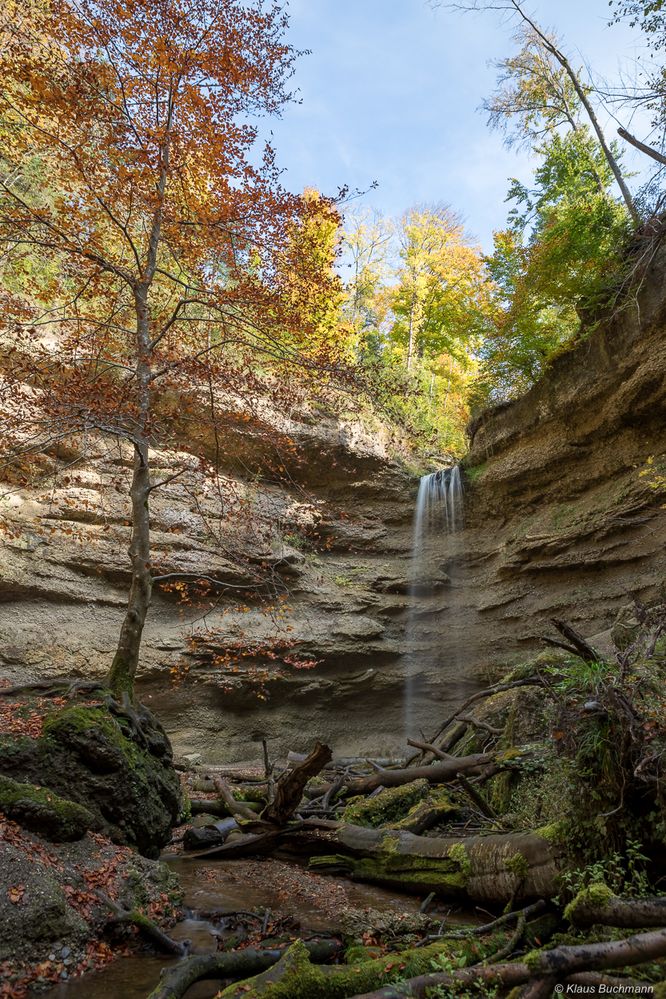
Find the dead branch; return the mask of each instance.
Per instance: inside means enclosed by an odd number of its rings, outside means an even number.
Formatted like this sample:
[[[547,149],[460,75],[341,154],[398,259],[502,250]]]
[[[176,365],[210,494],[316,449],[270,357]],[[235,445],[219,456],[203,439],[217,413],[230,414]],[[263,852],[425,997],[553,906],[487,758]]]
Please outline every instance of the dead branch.
[[[648,898],[628,899],[611,895],[598,901],[586,891],[582,891],[567,907],[566,916],[576,926],[587,927],[597,924],[632,929],[654,927],[666,927],[666,896]]]
[[[631,936],[622,940],[576,946],[563,946],[534,954],[529,965],[519,962],[506,964],[496,963],[485,966],[475,966],[448,973],[437,973],[419,976],[373,992],[357,996],[353,999],[425,999],[428,990],[440,986],[456,987],[462,985],[482,984],[499,986],[507,989],[541,979],[550,979],[555,983],[561,983],[581,971],[594,971],[640,964],[666,956],[666,930]]]
[[[101,901],[110,909],[113,914],[112,922],[119,924],[127,924],[135,926],[141,935],[156,947],[162,953],[181,956],[186,955],[189,949],[189,941],[176,941],[161,930],[159,926],[151,919],[138,910],[126,910],[103,892],[98,890],[97,894]]]
[[[276,782],[274,798],[264,809],[260,816],[263,821],[279,826],[283,826],[293,814],[299,806],[305,786],[310,779],[318,774],[332,759],[331,748],[318,742],[308,756],[302,761],[294,764],[291,769],[283,773]]]
[[[568,642],[563,643],[558,640],[545,637],[542,639],[546,644],[557,647],[562,648],[567,651],[586,662],[599,662],[601,657],[577,631],[565,622],[556,618],[552,618],[551,622],[553,625]]]
[[[214,785],[222,800],[226,805],[230,814],[245,820],[256,821],[257,816],[254,810],[244,803],[236,800],[226,779],[217,776],[214,780]]]

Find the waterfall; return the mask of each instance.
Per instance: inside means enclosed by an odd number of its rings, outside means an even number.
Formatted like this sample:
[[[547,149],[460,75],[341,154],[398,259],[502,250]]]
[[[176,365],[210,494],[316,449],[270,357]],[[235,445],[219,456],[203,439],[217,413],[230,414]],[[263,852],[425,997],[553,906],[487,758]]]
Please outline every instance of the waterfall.
[[[413,522],[413,535],[409,585],[410,609],[406,632],[408,650],[405,674],[404,697],[404,725],[406,737],[415,737],[413,712],[416,678],[422,667],[418,651],[412,651],[412,645],[419,640],[420,631],[417,612],[417,601],[420,596],[432,594],[435,584],[432,571],[432,555],[440,556],[444,553],[446,537],[463,529],[464,523],[463,489],[460,468],[456,465],[421,477],[419,485]],[[441,543],[435,545],[433,553],[433,539],[441,538]]]
[[[459,466],[456,465],[421,477],[417,497],[414,521],[412,556],[412,579],[416,578],[420,565],[424,542],[428,536],[436,532],[455,533],[464,526],[463,498],[462,483]]]

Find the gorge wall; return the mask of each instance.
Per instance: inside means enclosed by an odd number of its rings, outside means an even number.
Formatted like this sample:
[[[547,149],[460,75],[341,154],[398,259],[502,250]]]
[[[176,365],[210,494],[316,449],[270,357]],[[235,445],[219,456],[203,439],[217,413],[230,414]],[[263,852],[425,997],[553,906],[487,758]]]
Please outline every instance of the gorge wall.
[[[273,750],[304,749],[316,737],[329,739],[338,755],[394,752],[403,745],[402,700],[405,661],[415,663],[415,714],[427,736],[454,702],[508,663],[536,649],[552,615],[565,618],[604,647],[618,611],[633,597],[647,601],[663,591],[666,574],[664,498],[641,473],[650,457],[655,469],[666,464],[666,302],[664,262],[656,261],[636,299],[554,363],[546,378],[518,401],[483,414],[465,461],[466,529],[450,538],[431,538],[428,575],[409,593],[412,516],[419,477],[397,453],[384,429],[334,421],[318,411],[282,423],[278,462],[266,449],[272,417],[240,419],[223,444],[227,505],[198,477],[195,442],[182,446],[192,456],[191,473],[154,493],[152,515],[158,570],[203,573],[226,585],[202,605],[181,603],[176,592],[156,592],[146,633],[139,693],[163,719],[179,753],[199,752],[210,761],[257,759],[263,737]],[[18,476],[5,470],[0,511],[4,525],[0,555],[0,673],[14,682],[58,674],[96,676],[105,673],[113,653],[129,580],[126,486],[130,455],[93,438],[60,445]],[[257,570],[280,591],[269,614],[250,598]],[[174,470],[173,456],[154,455],[164,478]],[[294,669],[292,656],[318,659],[315,669]]]

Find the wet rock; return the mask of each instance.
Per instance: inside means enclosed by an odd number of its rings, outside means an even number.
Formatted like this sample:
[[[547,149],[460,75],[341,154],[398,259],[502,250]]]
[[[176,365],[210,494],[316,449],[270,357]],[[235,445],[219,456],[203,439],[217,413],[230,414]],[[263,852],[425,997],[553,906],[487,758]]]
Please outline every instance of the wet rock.
[[[45,961],[64,965],[69,976],[88,958],[90,943],[100,940],[108,927],[109,908],[90,886],[98,884],[101,871],[105,879],[104,889],[125,908],[149,911],[158,922],[172,917],[181,900],[177,879],[165,864],[146,859],[99,836],[86,835],[76,842],[53,844],[6,821],[0,832],[0,959],[4,981],[10,982],[8,995],[25,995],[19,981],[21,974]]]
[[[194,827],[186,830],[183,841],[185,850],[196,850],[210,848],[223,844],[228,834],[210,826],[199,828]]]

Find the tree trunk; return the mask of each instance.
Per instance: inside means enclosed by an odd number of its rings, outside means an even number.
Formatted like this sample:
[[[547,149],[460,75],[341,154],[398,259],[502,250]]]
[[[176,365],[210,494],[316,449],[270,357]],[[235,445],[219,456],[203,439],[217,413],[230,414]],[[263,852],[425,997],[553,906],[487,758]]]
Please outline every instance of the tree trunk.
[[[557,61],[562,67],[568,76],[581,103],[585,110],[609,166],[615,178],[632,221],[637,226],[640,222],[640,217],[636,209],[633,199],[618,163],[607,142],[601,126],[583,85],[568,59],[529,16],[523,10],[519,0],[511,0],[513,7],[520,16],[532,29],[541,41],[544,47]]]
[[[300,804],[305,786],[310,779],[318,774],[332,760],[332,753],[329,747],[316,741],[315,747],[303,761],[296,764],[280,776],[275,786],[274,798],[264,809],[261,814],[261,819],[279,826],[284,825],[294,813]]]
[[[627,899],[613,895],[604,885],[594,885],[579,893],[566,909],[566,916],[575,926],[588,927],[597,924],[632,929],[666,926],[666,897]]]
[[[137,427],[134,434],[134,465],[130,492],[132,513],[132,524],[129,554],[132,570],[132,575],[126,613],[122,625],[117,648],[108,679],[110,690],[119,698],[124,693],[132,697],[144,626],[151,599],[152,587],[149,498],[151,489],[149,455],[147,439],[150,411],[150,327],[146,284],[135,289],[135,303],[137,318]]]
[[[347,874],[358,880],[425,895],[433,891],[443,898],[504,905],[510,901],[548,898],[556,895],[560,849],[547,835],[534,832],[480,835],[465,837],[428,837],[391,829],[374,829],[348,824],[333,828],[315,828],[307,822],[301,828],[285,833],[279,844],[280,852],[299,859],[309,855],[311,868]]]

